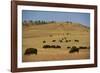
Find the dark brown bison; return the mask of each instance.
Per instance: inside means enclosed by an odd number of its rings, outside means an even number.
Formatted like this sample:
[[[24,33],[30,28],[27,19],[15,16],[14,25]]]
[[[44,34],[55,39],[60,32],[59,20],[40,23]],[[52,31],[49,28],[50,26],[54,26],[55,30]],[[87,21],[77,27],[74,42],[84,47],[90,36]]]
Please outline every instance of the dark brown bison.
[[[79,40],[74,40],[75,42],[79,42]]]
[[[43,41],[43,43],[46,43],[46,41]]]
[[[61,48],[61,46],[57,45],[51,45],[51,48]]]
[[[64,42],[61,40],[59,40],[59,42]]]
[[[44,45],[43,48],[61,48],[61,46],[57,45]]]
[[[35,48],[27,48],[25,51],[24,55],[29,55],[33,54],[37,55],[37,49]]]
[[[61,46],[57,45],[56,48],[61,48]]]
[[[65,42],[68,42],[68,40],[65,40]]]
[[[74,46],[70,49],[69,53],[79,52],[79,48],[78,48],[75,46]]]
[[[72,48],[68,46],[67,48],[70,49],[68,48]]]
[[[52,42],[56,42],[56,40],[52,40]]]
[[[43,48],[50,48],[50,45],[44,45]]]
[[[55,45],[51,45],[50,48],[56,48],[56,46]]]
[[[87,49],[89,47],[83,46],[78,47],[81,49]]]

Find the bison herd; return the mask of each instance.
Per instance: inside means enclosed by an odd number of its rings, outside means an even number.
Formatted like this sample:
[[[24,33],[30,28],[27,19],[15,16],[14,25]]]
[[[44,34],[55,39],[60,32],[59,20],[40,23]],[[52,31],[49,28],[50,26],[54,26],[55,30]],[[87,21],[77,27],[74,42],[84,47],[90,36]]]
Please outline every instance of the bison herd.
[[[77,52],[78,53],[80,49],[89,49],[91,47],[83,46],[78,46],[80,47],[73,46],[69,47],[71,46],[68,46],[65,48],[69,49],[69,53],[72,53]],[[57,49],[61,49],[61,46],[59,45],[52,45],[46,44],[48,42],[44,40],[45,41],[41,41],[45,44],[41,47],[45,49],[53,48],[52,49],[54,48]],[[27,48],[25,51],[24,55],[29,55],[33,54],[37,55],[38,51],[36,48]],[[64,37],[59,40],[53,40],[50,42],[57,42],[57,41],[61,43],[63,42],[67,42],[65,43],[70,42],[73,40],[68,40],[66,39],[68,38]],[[75,43],[76,41],[76,43],[80,41],[78,40],[74,40]],[[69,35],[69,33],[66,34]],[[49,36],[52,37],[52,35]]]
[[[57,45],[43,45],[43,48],[61,48],[61,46]]]
[[[61,42],[67,42],[65,43],[70,42],[72,41],[70,40],[64,40],[64,39],[63,37],[60,41],[59,39],[58,42],[63,43]],[[58,41],[57,40],[53,40],[50,42],[56,42]],[[79,40],[74,40],[74,42],[79,42]],[[43,42],[44,43],[46,43],[45,39]]]
[[[75,53],[75,52],[79,53],[79,50],[82,49],[89,49],[91,47],[82,46],[78,47],[74,46],[70,47],[69,46],[66,48],[70,49],[69,52],[70,53]],[[24,54],[25,55],[29,55],[33,54],[37,55],[38,51],[36,48],[27,48]],[[61,48],[61,46],[57,45],[45,45],[42,47],[46,49],[53,48]]]

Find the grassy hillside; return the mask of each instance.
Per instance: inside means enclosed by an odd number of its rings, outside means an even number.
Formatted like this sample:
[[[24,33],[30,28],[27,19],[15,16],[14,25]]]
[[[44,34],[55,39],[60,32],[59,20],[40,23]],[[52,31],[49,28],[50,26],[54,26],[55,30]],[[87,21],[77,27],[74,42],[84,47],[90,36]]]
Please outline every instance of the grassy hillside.
[[[41,61],[58,60],[63,60],[84,59],[89,59],[89,54],[90,38],[90,29],[87,27],[83,25],[76,23],[69,23],[61,22],[57,23],[57,22],[55,23],[50,23],[39,25],[28,25],[30,26],[23,25],[23,46],[22,44],[23,50],[23,62],[36,61]],[[27,48],[36,48],[37,50],[37,55],[31,54],[33,55],[26,55],[24,54]],[[52,46],[53,45],[57,45],[61,47],[62,48],[43,48],[44,45],[48,45]],[[75,52],[71,53],[69,52],[70,50],[73,46],[77,47],[79,50],[79,52]],[[86,47],[85,49],[81,49],[80,47]]]

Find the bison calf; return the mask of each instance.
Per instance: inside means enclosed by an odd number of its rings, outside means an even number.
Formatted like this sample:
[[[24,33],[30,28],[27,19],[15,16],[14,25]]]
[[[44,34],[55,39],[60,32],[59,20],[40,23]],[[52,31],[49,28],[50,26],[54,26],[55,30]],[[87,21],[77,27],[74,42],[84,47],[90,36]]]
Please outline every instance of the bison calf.
[[[37,49],[33,48],[27,48],[24,54],[25,55],[29,55],[33,54],[37,55]]]

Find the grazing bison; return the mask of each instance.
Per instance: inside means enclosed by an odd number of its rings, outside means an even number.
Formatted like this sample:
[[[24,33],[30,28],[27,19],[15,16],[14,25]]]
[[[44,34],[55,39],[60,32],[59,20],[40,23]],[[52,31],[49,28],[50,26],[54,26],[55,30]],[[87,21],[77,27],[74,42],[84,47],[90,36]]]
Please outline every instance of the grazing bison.
[[[81,46],[78,48],[83,49],[87,49],[89,47]]]
[[[68,46],[67,48],[70,49],[68,48],[72,48]]]
[[[59,42],[64,42],[61,40],[59,40]]]
[[[52,40],[52,42],[56,42],[56,40]]]
[[[67,42],[68,42],[68,40],[64,41]]]
[[[57,45],[52,45],[49,47],[54,48],[61,48],[61,46]]]
[[[56,46],[54,45],[49,46],[52,48],[56,48]]]
[[[50,45],[44,45],[43,48],[50,48]]]
[[[61,46],[57,45],[44,45],[43,48],[61,48]]]
[[[27,48],[25,51],[24,55],[29,55],[33,54],[37,55],[37,49],[33,48]]]
[[[71,40],[68,41],[71,42]]]
[[[57,45],[56,48],[61,48],[61,46]]]
[[[73,46],[69,52],[70,53],[79,52],[79,48],[78,48],[75,46]]]
[[[79,40],[74,40],[75,42],[79,42]]]
[[[46,43],[46,41],[43,41],[43,43]]]

